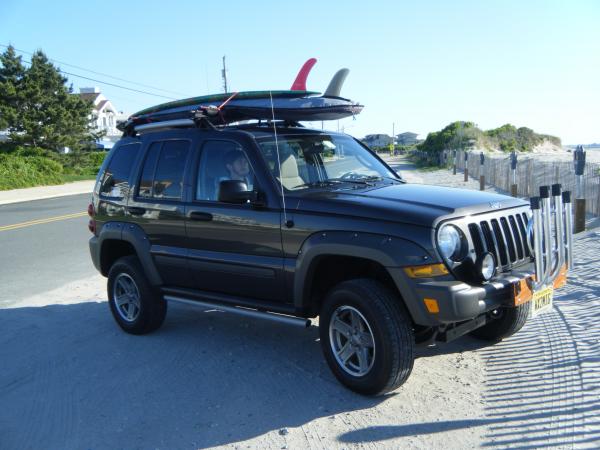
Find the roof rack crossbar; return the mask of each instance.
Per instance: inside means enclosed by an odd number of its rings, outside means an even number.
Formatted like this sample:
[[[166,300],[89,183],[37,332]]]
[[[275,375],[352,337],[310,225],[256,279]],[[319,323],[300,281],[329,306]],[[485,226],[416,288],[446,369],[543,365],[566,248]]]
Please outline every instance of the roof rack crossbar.
[[[185,127],[195,127],[195,122],[191,119],[179,119],[175,120],[167,120],[159,122],[153,123],[143,124],[137,125],[133,128],[137,132],[151,131],[164,128]]]

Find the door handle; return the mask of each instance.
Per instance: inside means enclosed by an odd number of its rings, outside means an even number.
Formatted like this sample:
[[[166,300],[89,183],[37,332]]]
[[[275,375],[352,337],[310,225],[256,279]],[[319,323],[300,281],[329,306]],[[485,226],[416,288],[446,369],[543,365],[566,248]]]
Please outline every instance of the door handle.
[[[202,221],[210,221],[214,218],[212,214],[198,211],[192,211],[190,214],[190,218],[191,220]]]
[[[146,211],[146,209],[141,207],[128,207],[128,212],[133,215],[143,215]]]

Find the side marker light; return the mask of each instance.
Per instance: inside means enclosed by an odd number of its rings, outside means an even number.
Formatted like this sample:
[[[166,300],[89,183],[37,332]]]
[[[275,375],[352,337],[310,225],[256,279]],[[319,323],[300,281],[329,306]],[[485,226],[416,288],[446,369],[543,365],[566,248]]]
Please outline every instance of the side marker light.
[[[439,313],[439,307],[438,303],[436,299],[428,298],[424,298],[424,302],[428,312],[434,314]]]

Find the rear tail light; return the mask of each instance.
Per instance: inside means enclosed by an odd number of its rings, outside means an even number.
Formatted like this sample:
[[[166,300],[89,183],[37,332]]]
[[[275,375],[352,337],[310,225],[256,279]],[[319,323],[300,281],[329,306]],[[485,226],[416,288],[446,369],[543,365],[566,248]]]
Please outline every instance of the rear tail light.
[[[96,222],[94,218],[95,214],[94,206],[91,202],[88,206],[88,211],[87,211],[90,218],[88,225],[88,228],[91,233],[95,234],[96,230]]]

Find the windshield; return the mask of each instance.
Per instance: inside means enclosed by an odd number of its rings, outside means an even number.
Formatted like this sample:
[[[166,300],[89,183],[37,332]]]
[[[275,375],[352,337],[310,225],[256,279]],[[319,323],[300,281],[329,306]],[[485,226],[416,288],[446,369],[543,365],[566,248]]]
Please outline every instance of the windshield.
[[[320,135],[279,136],[277,141],[281,166],[280,172],[274,137],[262,138],[258,139],[260,149],[274,177],[288,190],[297,190],[343,183],[370,184],[376,181],[387,180],[392,180],[400,182],[396,175],[387,168],[374,156],[350,137],[319,134]]]

